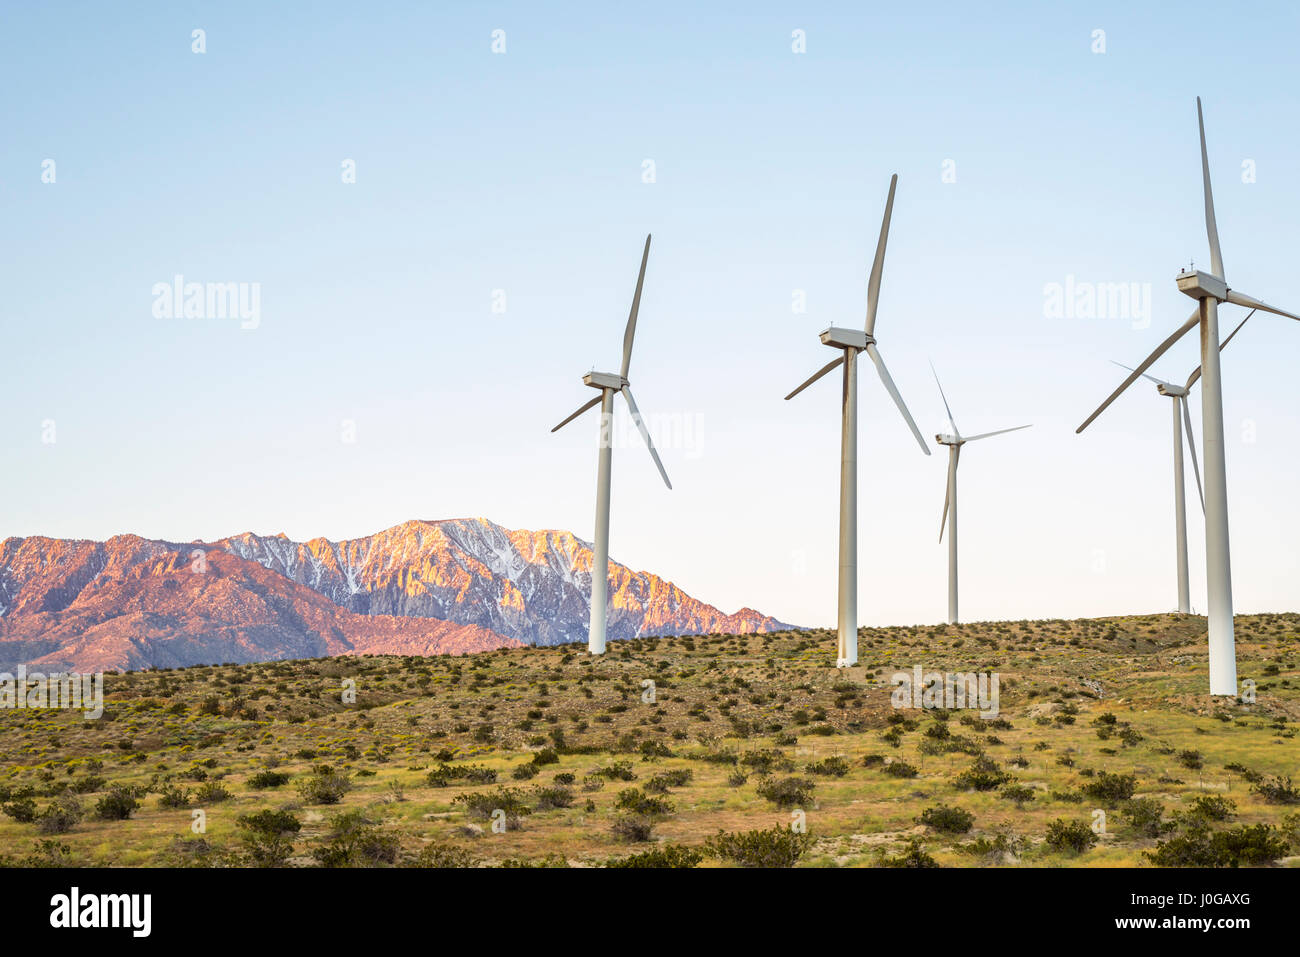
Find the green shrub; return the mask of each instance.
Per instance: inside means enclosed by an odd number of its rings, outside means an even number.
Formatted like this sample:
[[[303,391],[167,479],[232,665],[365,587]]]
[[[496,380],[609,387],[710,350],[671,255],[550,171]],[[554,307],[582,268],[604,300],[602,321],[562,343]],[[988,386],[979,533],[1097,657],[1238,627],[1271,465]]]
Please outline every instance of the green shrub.
[[[711,856],[745,867],[766,868],[789,868],[794,866],[807,850],[811,842],[811,837],[807,832],[799,833],[775,824],[771,829],[730,833],[721,831],[707,842],[706,849]]]
[[[677,868],[695,868],[702,860],[705,854],[698,849],[674,844],[666,844],[650,850],[606,861],[604,866],[608,868],[654,868],[658,869]]]
[[[1122,805],[1120,813],[1133,829],[1142,837],[1151,838],[1159,837],[1175,828],[1175,823],[1163,821],[1164,808],[1157,800],[1149,798],[1129,800]]]
[[[304,802],[308,804],[325,805],[337,804],[352,786],[347,774],[336,771],[329,765],[317,765],[310,776],[302,779],[298,782],[297,789]]]
[[[1011,779],[1010,775],[1002,770],[991,758],[981,755],[975,759],[971,766],[956,777],[954,783],[958,788],[963,790],[990,791],[995,790]]]
[[[351,810],[336,815],[330,819],[330,829],[326,836],[327,843],[313,850],[311,855],[322,867],[370,866],[395,863],[400,842],[396,834],[384,832],[360,810]]]
[[[1134,775],[1113,774],[1102,770],[1094,779],[1082,785],[1081,790],[1087,796],[1108,808],[1113,808],[1132,797],[1137,783]]]
[[[32,823],[37,817],[37,807],[35,801],[30,797],[24,797],[9,802],[0,807],[3,813],[20,823]]]
[[[1234,802],[1224,797],[1207,795],[1196,798],[1188,811],[1191,816],[1207,821],[1223,822],[1228,820],[1236,813],[1236,806]]]
[[[896,856],[883,856],[881,862],[882,866],[892,868],[935,868],[939,866],[935,859],[927,853],[918,839],[914,838],[908,840],[902,853]]]
[[[101,820],[127,820],[140,805],[132,790],[121,787],[115,787],[106,794],[100,798],[95,807],[95,817]]]
[[[926,808],[917,819],[919,823],[941,833],[952,834],[966,834],[974,823],[974,815],[962,809],[941,804],[934,807]]]
[[[1053,849],[1064,852],[1082,853],[1092,847],[1098,840],[1097,836],[1086,823],[1078,821],[1068,821],[1064,819],[1056,819],[1048,824],[1046,842]]]
[[[43,834],[60,834],[68,832],[80,822],[84,816],[84,809],[78,799],[71,794],[62,794],[42,812],[36,820],[37,830]]]
[[[807,765],[806,770],[810,773],[823,776],[842,777],[846,776],[850,769],[848,762],[843,757],[833,756],[818,762]]]
[[[250,777],[247,782],[250,789],[257,790],[272,789],[280,787],[287,783],[290,779],[290,774],[269,770],[263,770]]]
[[[285,811],[262,810],[256,813],[241,815],[235,821],[241,832],[241,838],[254,864],[265,867],[281,867],[292,854],[294,838],[301,829],[301,823],[292,813]]]
[[[422,848],[408,866],[422,868],[455,869],[476,867],[479,861],[471,852],[448,844],[435,842]]]
[[[795,777],[780,779],[765,778],[756,785],[756,793],[781,808],[801,807],[812,803],[815,783],[806,779]]]
[[[1146,852],[1146,856],[1157,866],[1170,867],[1225,867],[1252,866],[1270,864],[1288,853],[1288,842],[1278,835],[1272,825],[1260,824],[1211,833],[1207,825],[1199,824],[1187,828],[1182,834],[1160,843],[1154,851]]]
[[[1262,780],[1254,786],[1252,790],[1263,798],[1267,803],[1289,805],[1300,803],[1300,792],[1292,786],[1290,777],[1277,776],[1267,780]]]

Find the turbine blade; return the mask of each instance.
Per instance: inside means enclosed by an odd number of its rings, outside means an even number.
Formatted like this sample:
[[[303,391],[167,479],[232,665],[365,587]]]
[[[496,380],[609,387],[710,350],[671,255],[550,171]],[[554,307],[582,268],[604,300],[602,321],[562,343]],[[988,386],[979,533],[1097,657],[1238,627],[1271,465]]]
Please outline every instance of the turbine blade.
[[[1016,431],[1032,427],[1032,423],[1021,426],[984,433],[966,438],[965,441],[970,442],[998,435]]]
[[[1197,105],[1203,180],[1206,227],[1210,246],[1212,269],[1215,275],[1221,279],[1225,278],[1212,194],[1201,101],[1198,95]]]
[[[648,449],[663,480],[668,488],[672,488],[669,478],[651,439],[649,432],[644,423],[629,387],[625,385],[621,391],[629,406],[634,421]]]
[[[1142,377],[1159,385],[1172,385],[1172,384],[1156,378],[1146,373],[1141,373]],[[1114,364],[1131,372],[1136,371],[1125,365],[1114,360],[1109,360]]]
[[[1300,320],[1300,316],[1278,309],[1237,291],[1229,289],[1227,296],[1229,302],[1255,310],[1262,310],[1266,312],[1293,319]]]
[[[784,398],[789,400],[838,366],[844,362],[844,356],[842,352],[841,355],[837,358],[823,367]]]
[[[1234,329],[1224,341],[1220,345],[1219,350],[1222,351],[1245,324],[1254,314],[1256,310],[1253,309]],[[1201,376],[1201,368],[1198,364],[1198,366],[1189,377],[1184,388],[1190,389]]]
[[[930,363],[932,371],[941,395],[950,426],[955,437],[960,435],[956,426],[940,382],[932,363]]]
[[[867,312],[865,330],[869,336],[873,334],[876,320],[880,285],[897,180],[897,174],[893,174],[891,178],[887,202],[872,268],[869,279]]]
[[[602,392],[579,408],[553,428],[550,432],[554,433],[587,411],[600,403],[603,396]]]
[[[1205,510],[1204,497],[1196,449],[1194,441],[1192,422],[1186,396],[1178,398],[1181,403],[1185,426],[1185,433],[1189,448],[1203,514]]]
[[[939,539],[940,543],[943,541],[947,521],[950,499],[951,480],[945,486],[945,498]],[[950,476],[955,473],[960,454],[960,446],[957,446],[950,458],[950,463],[949,468]]]
[[[949,487],[946,483],[945,488],[945,495],[941,525],[939,538],[939,542],[942,543],[946,529],[947,517],[949,506]]]
[[[865,349],[875,365],[882,382],[897,406],[918,442],[922,450],[928,457],[931,453],[894,383],[874,342],[869,341]]]
[[[1081,433],[1095,419],[1147,369],[1169,349],[1179,339],[1200,322],[1200,307],[1198,303],[1194,313],[1187,321],[1158,346],[1156,350],[1134,370],[1114,392],[1076,429],[1076,433]]]
[[[638,313],[651,239],[652,235],[648,234],[646,240],[632,304],[625,330],[621,375],[625,380],[628,375]]]

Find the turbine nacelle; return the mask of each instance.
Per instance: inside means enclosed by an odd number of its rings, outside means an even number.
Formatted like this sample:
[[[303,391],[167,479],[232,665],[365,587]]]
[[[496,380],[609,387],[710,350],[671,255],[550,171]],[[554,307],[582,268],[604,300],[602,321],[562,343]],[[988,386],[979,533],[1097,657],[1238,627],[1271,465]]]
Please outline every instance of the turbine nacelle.
[[[935,435],[936,442],[941,445],[952,446],[959,446],[965,441],[958,435],[940,433]]]
[[[864,351],[868,345],[876,341],[874,337],[859,329],[835,327],[833,325],[820,333],[820,339],[823,344],[836,348],[850,348],[860,351]]]
[[[1220,302],[1228,301],[1229,293],[1225,280],[1204,271],[1190,269],[1181,271],[1176,278],[1177,285],[1179,290],[1190,297],[1199,300],[1207,298],[1212,298]]]
[[[628,379],[620,375],[597,372],[592,371],[583,376],[583,383],[590,387],[602,390],[609,389],[620,391],[629,385]]]
[[[1156,386],[1158,393],[1164,396],[1177,398],[1187,396],[1189,392],[1188,388],[1162,382]]]

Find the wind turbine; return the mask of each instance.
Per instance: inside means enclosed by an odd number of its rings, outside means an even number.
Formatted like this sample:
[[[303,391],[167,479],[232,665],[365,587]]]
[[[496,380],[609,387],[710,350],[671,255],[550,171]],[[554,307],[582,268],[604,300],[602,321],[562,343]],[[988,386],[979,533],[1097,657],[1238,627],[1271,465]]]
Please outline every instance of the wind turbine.
[[[588,649],[590,654],[603,654],[606,649],[610,497],[611,482],[613,407],[615,393],[621,393],[627,403],[633,419],[667,487],[671,489],[671,484],[632,394],[628,378],[631,356],[651,237],[647,235],[633,300],[625,329],[621,370],[619,374],[590,372],[583,377],[584,384],[598,390],[599,394],[583,405],[551,430],[555,432],[598,404],[601,408],[594,550],[592,568],[592,589]]]
[[[1173,399],[1173,433],[1176,530],[1176,555],[1178,582],[1178,611],[1183,614],[1190,614],[1189,573],[1185,500],[1185,483],[1182,445],[1184,424],[1201,506],[1204,514],[1205,503],[1187,398],[1191,388],[1201,376],[1200,366],[1190,376],[1183,387],[1156,378],[1147,373],[1141,373],[1142,377],[1156,384],[1158,394]],[[1255,313],[1253,309],[1218,348],[1222,351],[1250,317]],[[1114,362],[1118,366],[1132,372],[1130,367]]]
[[[1226,284],[1213,202],[1200,97],[1197,101],[1206,228],[1210,247],[1212,274],[1189,268],[1176,275],[1178,289],[1199,303],[1190,318],[1159,345],[1075,432],[1081,432],[1181,337],[1199,325],[1201,354],[1203,448],[1205,459],[1206,552],[1210,694],[1236,696],[1237,689],[1227,503],[1221,371],[1219,356],[1218,307],[1222,301],[1299,320],[1300,316],[1275,308],[1231,288]]]
[[[969,436],[962,436],[956,426],[937,374],[931,367],[943,401],[951,432],[947,434],[942,433],[935,435],[936,443],[948,447],[949,461],[943,517],[941,521],[940,542],[942,542],[946,523],[949,537],[948,547],[949,557],[948,592],[949,623],[958,624],[958,558],[957,535],[957,470],[962,446],[967,443],[1031,427],[1026,425]]]
[[[823,367],[784,398],[789,400],[838,366],[843,366],[838,603],[838,636],[837,667],[853,666],[858,662],[857,643],[857,355],[865,351],[875,365],[880,378],[924,452],[929,455],[930,451],[887,370],[876,344],[874,334],[882,270],[897,181],[896,173],[891,179],[888,197],[868,286],[865,330],[831,326],[820,334],[821,343],[841,351],[841,355]]]

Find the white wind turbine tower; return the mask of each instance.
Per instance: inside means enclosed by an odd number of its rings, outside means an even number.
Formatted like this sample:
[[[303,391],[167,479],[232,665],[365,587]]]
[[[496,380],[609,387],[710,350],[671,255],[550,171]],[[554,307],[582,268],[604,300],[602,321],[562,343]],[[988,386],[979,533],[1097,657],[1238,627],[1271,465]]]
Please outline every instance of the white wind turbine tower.
[[[876,344],[874,333],[882,270],[897,180],[896,173],[891,179],[887,202],[869,281],[865,331],[831,326],[820,334],[821,343],[841,351],[841,355],[819,370],[784,398],[789,400],[838,366],[843,365],[838,601],[838,638],[837,667],[857,665],[857,355],[865,351],[872,360],[883,383],[925,453],[929,455],[930,451],[887,370]]]
[[[1026,425],[963,437],[957,428],[937,375],[932,366],[932,370],[942,398],[951,432],[947,434],[936,434],[936,443],[948,447],[949,459],[943,517],[941,521],[940,541],[942,542],[946,523],[949,539],[948,543],[949,563],[948,588],[948,620],[952,625],[959,622],[958,602],[957,471],[962,446],[967,443],[1031,427]]]
[[[1183,614],[1190,614],[1189,570],[1185,499],[1185,478],[1182,446],[1185,422],[1186,437],[1198,490],[1198,494],[1203,513],[1205,505],[1188,401],[1191,388],[1200,377],[1201,371],[1199,366],[1191,375],[1183,387],[1156,378],[1146,373],[1141,373],[1142,377],[1155,384],[1160,395],[1173,399],[1173,448],[1176,530],[1176,563],[1178,582],[1178,611]],[[1255,311],[1251,311],[1218,348],[1222,351]],[[1131,372],[1131,368],[1115,361],[1115,364]]]
[[[647,235],[634,295],[625,330],[620,374],[590,372],[583,377],[584,384],[600,391],[598,395],[587,402],[550,431],[555,432],[598,404],[601,408],[594,550],[592,566],[592,587],[588,649],[591,654],[603,654],[606,649],[606,629],[608,581],[609,530],[614,394],[621,393],[626,400],[633,419],[667,487],[672,487],[630,390],[628,374],[651,237]]]
[[[1227,501],[1221,373],[1219,357],[1218,306],[1222,301],[1299,320],[1298,316],[1273,307],[1230,288],[1226,283],[1213,203],[1201,103],[1197,97],[1206,228],[1210,247],[1212,273],[1190,269],[1181,271],[1176,278],[1179,290],[1199,302],[1191,317],[1156,348],[1075,432],[1081,432],[1182,336],[1199,325],[1203,384],[1202,397],[1203,450],[1205,458],[1206,563],[1207,579],[1209,667],[1210,694],[1236,696],[1237,689]]]

